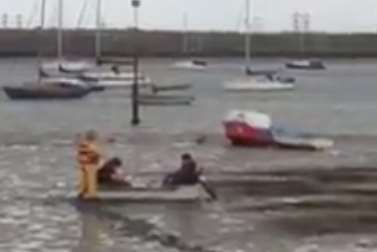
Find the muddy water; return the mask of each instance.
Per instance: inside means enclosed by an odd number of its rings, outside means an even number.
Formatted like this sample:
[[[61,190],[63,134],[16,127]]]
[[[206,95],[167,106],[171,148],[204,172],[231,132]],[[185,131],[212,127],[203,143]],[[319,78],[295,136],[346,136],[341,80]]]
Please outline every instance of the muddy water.
[[[142,108],[142,126],[137,129],[129,128],[129,100],[120,94],[106,93],[91,96],[84,100],[67,103],[61,102],[18,103],[9,101],[3,95],[0,99],[0,245],[1,251],[104,251],[346,251],[377,251],[376,239],[377,175],[375,168],[377,154],[376,120],[373,116],[377,108],[374,95],[376,74],[374,62],[330,62],[328,71],[312,73],[301,72],[295,73],[299,81],[297,91],[288,94],[246,95],[237,96],[224,94],[221,89],[222,82],[238,76],[237,60],[219,61],[207,72],[200,73],[169,70],[168,60],[148,60],[144,68],[159,82],[192,81],[196,86],[191,92],[197,95],[195,106],[187,108]],[[176,168],[181,152],[192,152],[204,168],[209,181],[219,194],[219,201],[192,204],[85,204],[64,198],[65,194],[75,189],[76,183],[73,143],[75,134],[88,128],[96,128],[106,137],[115,138],[116,142],[104,145],[108,155],[117,155],[124,159],[127,171],[132,174],[159,179],[167,172]],[[233,108],[256,108],[272,114],[278,123],[289,125],[311,132],[317,132],[333,137],[337,144],[334,149],[319,153],[286,151],[271,149],[231,148],[221,135],[221,118],[227,110]],[[32,78],[34,66],[31,60],[0,61],[5,83]],[[279,60],[257,60],[257,66],[278,67]],[[205,141],[198,144],[196,140],[204,137]]]

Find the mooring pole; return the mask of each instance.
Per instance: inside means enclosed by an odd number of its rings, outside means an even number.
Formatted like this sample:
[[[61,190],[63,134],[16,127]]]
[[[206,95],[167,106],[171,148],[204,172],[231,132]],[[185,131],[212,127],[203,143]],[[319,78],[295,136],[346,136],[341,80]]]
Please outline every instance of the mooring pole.
[[[132,6],[134,9],[134,18],[135,22],[134,33],[134,47],[133,68],[133,72],[134,76],[132,90],[132,118],[131,123],[134,127],[140,124],[139,111],[139,87],[138,85],[139,71],[138,38],[138,9],[140,6],[140,0],[132,0]]]

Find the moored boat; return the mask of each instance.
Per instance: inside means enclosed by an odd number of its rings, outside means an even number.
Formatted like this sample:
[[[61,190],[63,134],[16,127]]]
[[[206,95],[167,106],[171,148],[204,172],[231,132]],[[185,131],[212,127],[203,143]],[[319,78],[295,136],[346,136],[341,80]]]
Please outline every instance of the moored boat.
[[[322,150],[327,149],[333,147],[334,143],[334,142],[328,139],[320,138],[314,138],[295,136],[278,136],[274,135],[274,140],[277,146],[285,149],[300,150]]]
[[[189,83],[183,83],[179,84],[175,84],[159,85],[153,84],[151,87],[153,92],[155,93],[169,91],[180,91],[189,89],[193,86]]]
[[[88,95],[92,90],[88,86],[81,82],[77,80],[71,79],[52,79],[45,79],[38,82],[30,83],[25,83],[19,86],[4,86],[3,89],[5,93],[10,99],[15,100],[46,100],[61,99],[59,100],[77,99],[82,98]]]
[[[177,62],[172,66],[177,69],[182,69],[193,70],[202,71],[208,68],[208,64],[206,61],[202,60],[186,60],[188,61],[183,61]]]
[[[121,80],[132,81],[134,78],[134,73],[132,72],[125,72],[105,71],[101,70],[99,71],[90,71],[82,73],[80,76],[81,79],[87,81],[99,81],[103,80],[108,81],[116,81]],[[150,83],[150,78],[141,73],[139,73],[138,76],[138,80],[140,81],[144,81],[149,80]]]
[[[289,62],[285,64],[286,68],[292,69],[307,70],[322,70],[326,69],[325,65],[324,64],[321,60],[312,59],[310,60],[297,60]]]
[[[134,74],[131,72],[121,72],[117,73],[112,71],[103,71],[101,72],[84,72],[79,76],[80,80],[84,81],[97,88],[110,89],[126,89],[131,88],[134,83]],[[153,84],[150,78],[140,73],[138,75],[138,83],[139,87],[143,88],[145,87],[149,87]]]
[[[225,119],[223,123],[225,128],[225,134],[228,140],[234,145],[259,146],[267,146],[273,144],[273,138],[270,130],[271,126],[271,119],[267,115],[254,111],[240,111],[236,110],[230,112]]]
[[[225,133],[228,140],[234,145],[249,146],[253,147],[258,146],[273,146],[286,149],[299,150],[324,150],[333,147],[334,143],[332,140],[324,138],[310,136],[306,134],[293,132],[288,129],[273,126],[271,118],[267,115],[256,111],[240,111],[236,110],[230,112],[224,121]]]
[[[143,96],[139,96],[138,100],[140,104],[140,105],[149,106],[187,106],[191,105],[194,100],[194,96],[174,95],[141,95]]]
[[[64,61],[59,64],[59,71],[63,72],[64,73],[74,73],[78,74],[88,70],[94,67],[94,65],[89,63],[90,62],[82,61]]]
[[[226,83],[225,82],[224,89],[225,91],[234,92],[258,92],[279,91],[289,91],[294,89],[296,87],[291,83],[285,83],[280,81],[274,80],[260,80],[253,78],[246,78],[242,79],[241,79]]]

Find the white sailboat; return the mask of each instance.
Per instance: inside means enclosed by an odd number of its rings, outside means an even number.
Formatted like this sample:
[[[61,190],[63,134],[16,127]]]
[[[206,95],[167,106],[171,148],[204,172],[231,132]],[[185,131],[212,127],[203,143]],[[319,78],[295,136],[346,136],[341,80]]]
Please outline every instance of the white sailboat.
[[[63,52],[63,24],[64,8],[63,1],[59,0],[58,5],[58,17],[57,40],[57,59],[51,62],[47,62],[41,65],[41,69],[47,73],[52,72],[54,76],[62,77],[62,76],[59,72],[66,74],[72,74],[73,76],[64,76],[67,77],[72,77],[77,74],[87,70],[93,67],[93,64],[86,61],[80,60],[68,60],[64,59]],[[45,10],[45,1],[42,4],[42,20],[44,20]]]
[[[118,66],[114,65],[109,68],[93,68],[89,70],[82,72],[79,77],[83,80],[89,83],[97,88],[110,89],[120,89],[125,88],[127,89],[132,87],[134,80],[134,73],[130,71],[124,71],[120,70]],[[96,23],[95,48],[95,55],[96,59],[100,59],[102,56],[102,42],[101,38],[102,32],[101,12],[102,6],[102,0],[97,0],[96,15]],[[147,76],[139,72],[137,76],[138,80],[138,83],[141,88],[146,87],[150,87],[152,84],[152,80]]]
[[[246,28],[245,43],[245,54],[246,72],[246,76],[242,78],[228,82],[224,84],[224,90],[227,91],[234,92],[257,91],[286,91],[294,89],[296,87],[291,83],[284,83],[275,77],[273,73],[269,74],[267,72],[262,74],[252,74],[248,73],[251,62],[251,49],[250,24],[250,0],[246,0],[246,17],[245,24]]]
[[[298,59],[292,60],[285,63],[285,67],[289,69],[304,70],[325,70],[326,68],[325,64],[321,59],[305,58]],[[297,34],[299,50],[301,56],[305,56],[305,35],[309,28],[309,21],[310,17],[309,14],[295,13],[295,22],[297,22],[297,31],[296,29]]]
[[[204,60],[192,59],[186,59],[174,63],[172,68],[179,69],[194,70],[201,71],[206,70],[208,66],[208,62]],[[188,26],[188,19],[187,14],[184,15],[183,26],[183,38],[182,49],[183,55],[187,55],[189,52],[189,47]]]

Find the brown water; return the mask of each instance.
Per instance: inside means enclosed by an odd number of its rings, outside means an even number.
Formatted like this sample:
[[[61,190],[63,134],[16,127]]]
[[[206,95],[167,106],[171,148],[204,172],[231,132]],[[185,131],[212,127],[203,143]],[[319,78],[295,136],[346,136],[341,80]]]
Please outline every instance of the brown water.
[[[329,70],[322,72],[286,72],[298,77],[297,90],[282,94],[251,94],[233,95],[225,94],[221,88],[224,82],[240,75],[240,60],[216,60],[206,73],[179,71],[168,68],[172,61],[154,59],[144,61],[144,69],[159,82],[192,82],[195,86],[191,92],[198,98],[192,107],[170,108],[147,107],[142,109],[142,124],[140,128],[130,128],[130,101],[121,94],[112,92],[93,95],[83,100],[70,102],[11,102],[4,96],[0,96],[0,213],[1,251],[202,251],[376,251],[375,235],[377,222],[375,188],[376,177],[375,167],[377,147],[376,129],[377,121],[375,117],[377,106],[375,101],[377,64],[372,61],[328,61]],[[61,197],[76,187],[73,141],[75,134],[89,128],[96,128],[106,137],[115,137],[116,143],[106,145],[106,153],[124,158],[128,172],[159,179],[167,172],[176,168],[182,152],[191,151],[205,169],[210,182],[216,189],[220,197],[219,202],[195,204],[80,204]],[[231,148],[222,136],[221,120],[226,111],[233,108],[258,109],[272,115],[276,122],[306,131],[328,135],[337,142],[333,150],[317,153],[263,149]],[[35,64],[31,59],[0,60],[0,70],[4,85],[33,78]],[[255,62],[258,67],[279,67],[282,60],[261,60]],[[206,141],[199,145],[194,141],[204,134]]]

